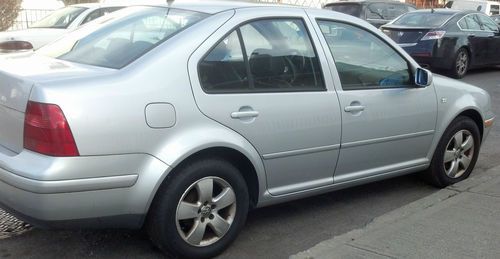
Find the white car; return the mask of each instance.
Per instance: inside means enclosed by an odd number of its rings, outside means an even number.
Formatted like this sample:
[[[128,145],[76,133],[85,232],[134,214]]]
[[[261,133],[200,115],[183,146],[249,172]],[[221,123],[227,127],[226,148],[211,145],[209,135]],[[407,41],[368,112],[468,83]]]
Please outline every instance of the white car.
[[[106,14],[120,9],[124,7],[123,5],[97,4],[78,4],[59,9],[42,19],[32,24],[29,29],[13,31],[0,32],[0,53],[10,53],[15,52],[36,50],[44,45],[53,41],[70,31],[85,23],[89,22]]]

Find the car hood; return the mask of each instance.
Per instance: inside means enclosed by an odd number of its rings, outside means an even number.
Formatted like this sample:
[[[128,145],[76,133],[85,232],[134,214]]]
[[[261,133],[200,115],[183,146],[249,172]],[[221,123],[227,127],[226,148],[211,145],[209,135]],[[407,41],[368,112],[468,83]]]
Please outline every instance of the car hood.
[[[25,41],[30,42],[33,46],[35,50],[57,39],[67,32],[67,29],[40,28],[32,28],[30,29],[20,30],[14,31],[10,31],[0,32],[0,42],[11,41]]]

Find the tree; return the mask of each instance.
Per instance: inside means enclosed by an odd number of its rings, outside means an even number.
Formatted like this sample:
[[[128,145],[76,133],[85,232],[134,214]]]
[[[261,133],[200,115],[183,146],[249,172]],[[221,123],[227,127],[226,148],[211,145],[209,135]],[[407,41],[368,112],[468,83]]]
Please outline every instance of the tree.
[[[12,26],[14,22],[18,15],[21,5],[21,1],[23,0],[0,0],[0,31],[2,31],[6,30]]]
[[[90,3],[99,2],[99,0],[63,0],[63,1],[67,7],[67,5],[69,5],[83,3]],[[0,1],[4,1],[2,0],[0,0]]]

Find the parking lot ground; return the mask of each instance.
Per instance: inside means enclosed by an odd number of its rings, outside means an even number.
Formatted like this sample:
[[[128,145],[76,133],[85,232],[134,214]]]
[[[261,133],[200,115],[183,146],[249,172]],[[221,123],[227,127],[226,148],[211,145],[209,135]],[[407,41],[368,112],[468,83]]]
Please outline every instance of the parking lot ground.
[[[374,219],[386,218],[387,213],[392,213],[409,204],[432,197],[441,191],[427,184],[414,175],[400,177],[278,205],[259,209],[251,212],[245,227],[235,243],[218,258],[285,258],[308,249],[325,240],[340,236],[357,229],[363,229],[368,225],[373,225]],[[161,258],[162,254],[154,248],[145,234],[140,231],[106,230],[50,230],[34,229],[21,235],[5,239],[0,239],[0,258]],[[500,166],[500,123],[497,121],[482,148],[480,156],[471,179],[477,179],[489,174],[491,169]],[[473,71],[462,80],[487,90],[491,94],[494,112],[500,116],[500,67]],[[462,201],[472,203],[477,196],[473,193]],[[468,189],[465,185],[472,182],[467,181],[454,188]],[[492,230],[500,233],[499,225],[491,225]],[[413,249],[424,250],[428,248],[414,245]],[[456,193],[462,190],[447,189],[446,192]],[[443,202],[452,203],[456,198],[448,200]],[[414,232],[412,228],[407,228],[408,233]],[[440,257],[440,253],[428,257]],[[498,215],[498,201],[495,207]],[[366,250],[366,255],[374,256]],[[346,247],[352,251],[356,248]],[[480,242],[484,239],[475,238]]]
[[[364,228],[351,231],[347,233],[322,242],[314,247],[291,257],[296,259],[301,258],[497,258],[500,253],[500,202],[500,166],[486,172],[479,177],[475,177],[442,190],[382,216],[376,219],[370,224]]]

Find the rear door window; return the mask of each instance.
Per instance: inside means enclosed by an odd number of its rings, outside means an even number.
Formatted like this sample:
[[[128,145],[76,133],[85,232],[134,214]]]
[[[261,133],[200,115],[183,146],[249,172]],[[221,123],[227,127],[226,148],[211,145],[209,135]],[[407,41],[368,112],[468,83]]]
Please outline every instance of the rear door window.
[[[305,25],[301,19],[269,19],[256,21],[243,25],[223,39],[199,64],[199,73],[201,84],[204,90],[209,93],[252,92],[316,91],[325,89],[319,61]]]

